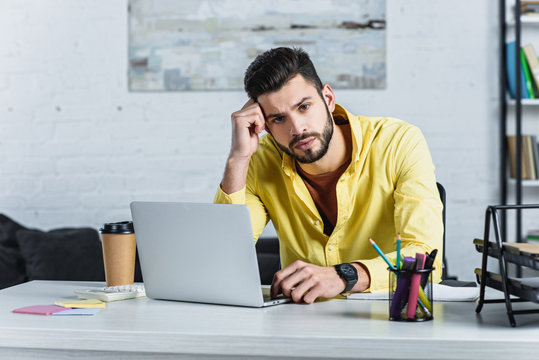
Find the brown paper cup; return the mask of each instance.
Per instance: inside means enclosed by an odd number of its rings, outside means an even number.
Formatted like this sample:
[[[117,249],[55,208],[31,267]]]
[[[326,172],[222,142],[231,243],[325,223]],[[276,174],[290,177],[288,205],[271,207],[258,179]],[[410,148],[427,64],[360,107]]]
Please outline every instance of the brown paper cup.
[[[134,282],[134,274],[136,250],[136,245],[135,234],[119,234],[101,233],[105,272],[107,286],[113,286],[133,284]]]

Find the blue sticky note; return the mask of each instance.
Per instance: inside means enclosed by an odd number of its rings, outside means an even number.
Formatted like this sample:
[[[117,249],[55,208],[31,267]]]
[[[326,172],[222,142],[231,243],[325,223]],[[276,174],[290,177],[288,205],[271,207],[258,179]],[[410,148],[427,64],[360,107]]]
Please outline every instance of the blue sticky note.
[[[74,316],[85,315],[87,316],[94,315],[100,311],[100,309],[96,308],[75,308],[71,309],[67,309],[64,311],[56,312],[51,315],[62,316]]]

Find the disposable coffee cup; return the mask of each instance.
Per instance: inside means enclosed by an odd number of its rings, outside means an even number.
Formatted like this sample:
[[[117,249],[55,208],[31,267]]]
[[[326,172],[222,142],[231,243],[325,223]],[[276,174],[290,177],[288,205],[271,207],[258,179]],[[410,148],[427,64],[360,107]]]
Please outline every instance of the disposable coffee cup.
[[[104,224],[100,231],[101,235],[105,272],[107,286],[129,285],[134,283],[134,275],[136,251],[136,243],[133,224],[131,221],[122,221],[124,222],[108,223]]]

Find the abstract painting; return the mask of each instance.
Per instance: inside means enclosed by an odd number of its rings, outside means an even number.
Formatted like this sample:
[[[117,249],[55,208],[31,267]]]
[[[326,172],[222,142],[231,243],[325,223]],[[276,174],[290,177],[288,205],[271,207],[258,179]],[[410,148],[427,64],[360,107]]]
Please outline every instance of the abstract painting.
[[[386,5],[385,0],[158,0],[129,0],[129,86],[131,91],[187,91],[236,90],[243,89],[243,77],[246,68],[257,55],[269,49],[282,46],[302,48],[309,53],[322,81],[337,89],[382,89],[386,87]]]

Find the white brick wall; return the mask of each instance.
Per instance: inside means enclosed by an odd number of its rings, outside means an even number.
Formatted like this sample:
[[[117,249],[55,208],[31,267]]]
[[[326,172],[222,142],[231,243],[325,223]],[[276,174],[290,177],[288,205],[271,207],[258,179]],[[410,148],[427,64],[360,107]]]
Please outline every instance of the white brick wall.
[[[127,5],[125,0],[48,0],[1,0],[0,6],[0,211],[31,227],[47,228],[86,225],[97,227],[104,222],[130,218],[128,203],[135,199],[198,201],[209,202],[220,179],[228,150],[230,134],[229,115],[245,102],[243,92],[128,93],[127,88]],[[437,175],[448,191],[447,235],[450,272],[464,279],[473,279],[473,267],[480,266],[471,244],[473,237],[481,236],[485,205],[498,202],[497,165],[497,6],[495,1],[387,0],[387,56],[388,88],[383,91],[337,91],[337,101],[356,113],[398,117],[421,127],[429,143],[437,169]]]

